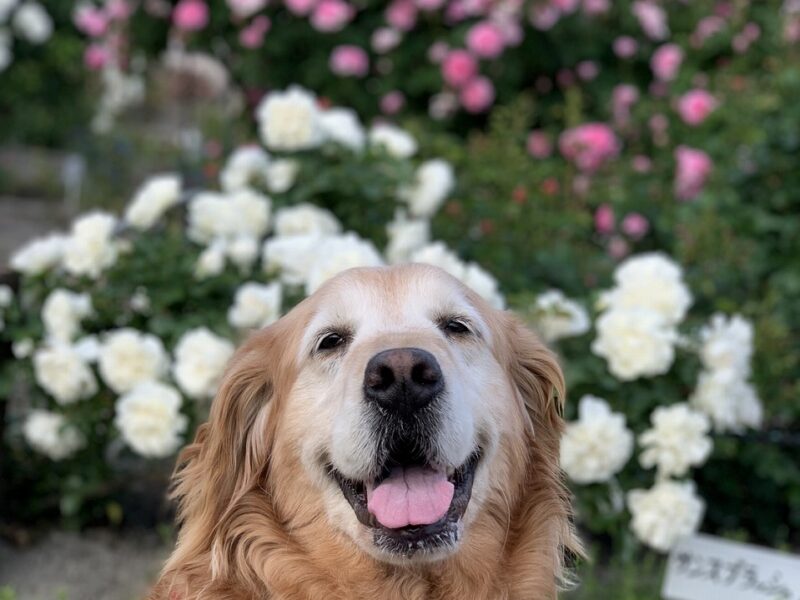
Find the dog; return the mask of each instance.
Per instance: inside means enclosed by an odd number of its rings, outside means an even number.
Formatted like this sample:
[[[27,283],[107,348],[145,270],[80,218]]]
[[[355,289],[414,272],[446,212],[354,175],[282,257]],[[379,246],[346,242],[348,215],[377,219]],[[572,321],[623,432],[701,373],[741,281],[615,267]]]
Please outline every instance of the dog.
[[[443,270],[425,264],[352,269],[336,276],[274,324],[253,334],[232,358],[206,422],[178,459],[173,488],[180,526],[177,543],[150,600],[329,600],[333,599],[440,600],[543,600],[555,598],[562,582],[564,557],[581,550],[572,526],[570,501],[558,463],[565,384],[555,356],[512,314],[495,309]]]

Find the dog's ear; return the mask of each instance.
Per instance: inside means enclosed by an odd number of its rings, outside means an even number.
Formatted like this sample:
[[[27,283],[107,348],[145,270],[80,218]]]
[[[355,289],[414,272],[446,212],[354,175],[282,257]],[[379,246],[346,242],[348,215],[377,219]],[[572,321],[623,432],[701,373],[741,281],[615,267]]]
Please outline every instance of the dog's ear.
[[[535,437],[543,444],[548,452],[558,453],[559,441],[563,426],[562,414],[566,391],[564,376],[554,353],[549,349],[516,317],[505,313],[505,324],[503,328],[505,346],[504,351],[506,364],[515,387],[525,405]]]
[[[180,455],[174,476],[172,495],[178,502],[178,521],[183,525],[178,554],[185,556],[197,555],[207,549],[227,512],[234,509],[239,499],[256,485],[266,473],[271,444],[274,438],[275,419],[271,417],[279,396],[287,391],[295,375],[295,348],[290,347],[293,336],[290,319],[284,318],[271,326],[252,335],[237,351],[229,364],[211,408],[209,420],[199,428],[195,440]]]

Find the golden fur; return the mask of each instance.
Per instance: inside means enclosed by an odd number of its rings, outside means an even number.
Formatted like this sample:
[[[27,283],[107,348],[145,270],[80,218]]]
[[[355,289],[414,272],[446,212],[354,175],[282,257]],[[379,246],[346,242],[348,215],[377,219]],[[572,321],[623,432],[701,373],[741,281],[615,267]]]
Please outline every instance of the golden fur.
[[[459,284],[459,289],[479,311],[492,333],[492,356],[502,365],[519,409],[520,432],[503,436],[497,465],[504,477],[502,493],[490,495],[470,524],[458,552],[438,562],[393,565],[371,557],[331,525],[291,443],[276,443],[299,368],[296,349],[306,325],[330,292],[329,286],[306,300],[277,323],[253,335],[235,354],[214,403],[208,422],[199,428],[195,441],[182,452],[176,468],[174,494],[179,503],[180,538],[149,600],[318,600],[339,599],[434,600],[545,600],[557,597],[564,553],[581,551],[572,529],[570,504],[558,463],[559,441],[562,430],[561,405],[565,397],[564,378],[553,354],[513,315],[493,309]],[[408,266],[354,271],[348,276],[368,280],[390,293],[399,280],[424,272],[426,277],[452,278],[429,267]]]

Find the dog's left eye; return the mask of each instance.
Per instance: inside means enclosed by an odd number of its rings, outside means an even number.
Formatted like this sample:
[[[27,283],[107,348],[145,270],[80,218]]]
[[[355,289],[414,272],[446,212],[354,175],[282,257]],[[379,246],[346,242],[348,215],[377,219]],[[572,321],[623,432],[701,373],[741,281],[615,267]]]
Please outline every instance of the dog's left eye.
[[[317,351],[325,351],[334,349],[342,345],[345,341],[345,337],[337,332],[332,332],[325,335],[319,342],[317,346]]]
[[[461,335],[465,334],[470,333],[469,327],[462,322],[458,320],[454,319],[443,319],[440,325],[442,330],[449,334],[457,335]]]

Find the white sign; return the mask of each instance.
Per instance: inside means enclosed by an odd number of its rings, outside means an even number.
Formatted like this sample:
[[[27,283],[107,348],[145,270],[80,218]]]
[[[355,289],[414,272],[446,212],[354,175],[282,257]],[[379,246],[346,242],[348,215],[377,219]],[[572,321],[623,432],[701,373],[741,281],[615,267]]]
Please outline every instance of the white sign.
[[[800,557],[789,554],[700,534],[682,540],[670,553],[662,594],[666,600],[800,600]]]

